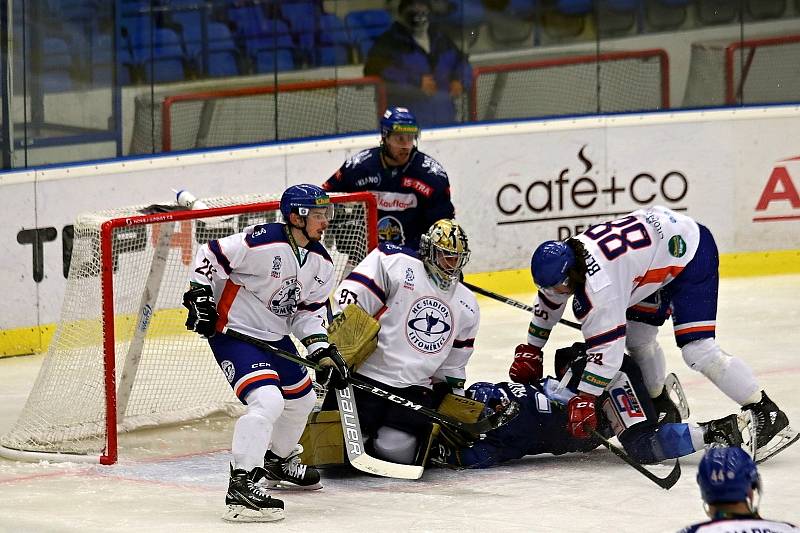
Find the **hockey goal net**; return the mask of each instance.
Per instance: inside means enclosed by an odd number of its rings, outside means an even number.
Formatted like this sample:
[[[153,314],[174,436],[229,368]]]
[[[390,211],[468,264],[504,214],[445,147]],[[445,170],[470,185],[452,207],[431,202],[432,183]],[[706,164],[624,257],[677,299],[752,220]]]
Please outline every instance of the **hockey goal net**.
[[[184,328],[186,312],[182,305],[182,294],[187,290],[189,271],[198,245],[242,230],[246,226],[280,220],[278,199],[264,196],[203,199],[211,209],[146,213],[153,210],[140,206],[82,215],[75,222],[74,246],[60,320],[54,337],[31,392],[16,424],[0,441],[0,455],[14,459],[115,463],[118,456],[117,433],[196,419],[218,412],[239,413],[240,405],[214,359],[206,340]],[[375,198],[369,193],[331,195],[335,208],[335,240],[326,234],[326,243],[336,267],[337,283],[345,274],[346,267],[360,261],[377,243]]]
[[[371,77],[337,80],[325,80],[164,95],[154,98],[143,94],[136,98],[133,133],[130,150],[131,154],[238,145],[348,133],[377,131],[379,118],[386,106],[385,88],[380,79]]]
[[[689,74],[683,105],[687,107],[699,107],[744,104],[760,104],[800,102],[800,71],[797,67],[797,59],[800,55],[800,34],[734,41],[724,40],[696,42],[692,44]]]
[[[619,112],[649,111],[669,108],[669,63],[667,54],[662,48],[648,50],[624,51],[543,59],[534,61],[478,67],[474,69],[471,99],[471,120],[476,121],[502,119],[512,119]]]

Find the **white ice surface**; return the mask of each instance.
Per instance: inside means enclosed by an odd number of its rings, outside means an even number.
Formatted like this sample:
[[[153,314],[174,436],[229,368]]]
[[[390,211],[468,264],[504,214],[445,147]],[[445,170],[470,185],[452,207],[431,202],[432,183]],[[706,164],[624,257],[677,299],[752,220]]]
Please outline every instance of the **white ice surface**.
[[[230,420],[212,420],[165,430],[140,432],[123,439],[120,464],[112,466],[19,463],[0,459],[0,532],[185,531],[195,533],[225,531],[327,532],[332,531],[447,531],[493,533],[517,531],[568,532],[601,531],[671,531],[704,518],[694,477],[699,454],[683,459],[683,477],[671,491],[663,491],[602,448],[588,454],[530,457],[493,469],[463,472],[428,470],[420,481],[403,481],[369,477],[341,469],[325,469],[322,491],[279,493],[286,503],[287,520],[269,524],[227,524],[220,519],[226,489]],[[762,386],[787,413],[793,426],[800,429],[800,275],[722,280],[717,333],[722,349],[742,357],[753,367]],[[504,380],[514,346],[525,339],[528,314],[502,303],[481,298],[482,321],[474,357],[468,368],[468,382]],[[800,523],[800,443],[760,466],[765,488],[761,511],[768,517]],[[685,367],[667,324],[660,333],[670,369],[678,374],[687,393],[694,421],[720,417],[737,408],[704,378]],[[0,359],[0,433],[12,426],[36,375],[41,356]],[[555,329],[546,353],[545,371],[552,367],[552,348],[578,340],[579,333],[563,325]],[[520,299],[530,303],[533,295],[522,295]],[[662,476],[669,470],[664,466],[657,471]]]

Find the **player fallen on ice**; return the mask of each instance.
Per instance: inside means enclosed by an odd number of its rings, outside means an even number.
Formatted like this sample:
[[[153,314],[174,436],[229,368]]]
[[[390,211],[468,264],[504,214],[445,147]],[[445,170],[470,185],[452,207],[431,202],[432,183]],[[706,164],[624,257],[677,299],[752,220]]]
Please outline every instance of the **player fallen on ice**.
[[[189,310],[186,327],[207,338],[217,362],[237,397],[246,407],[245,413],[236,421],[232,438],[230,476],[224,520],[258,522],[284,519],[284,503],[268,495],[264,487],[284,485],[307,489],[321,488],[319,471],[300,462],[298,441],[316,401],[311,379],[305,367],[285,359],[272,352],[226,335],[228,329],[267,341],[281,350],[298,353],[288,334],[299,338],[308,351],[309,359],[331,369],[316,376],[319,383],[328,380],[336,387],[346,387],[349,372],[335,346],[329,343],[325,326],[329,309],[329,296],[334,284],[334,267],[330,256],[320,241],[332,215],[332,205],[326,192],[314,185],[296,185],[286,189],[279,203],[285,223],[255,224],[234,235],[209,241],[198,249],[190,279],[191,289],[184,294],[184,304]]]
[[[750,367],[741,359],[724,352],[714,340],[719,280],[719,256],[713,236],[708,229],[687,216],[660,206],[635,211],[622,218],[597,224],[567,241],[546,241],[536,248],[531,261],[532,276],[538,288],[526,343],[519,346],[509,372],[512,381],[530,383],[528,361],[541,355],[551,330],[563,315],[569,298],[573,296],[572,307],[587,345],[588,361],[578,386],[578,394],[567,404],[571,433],[577,437],[587,437],[596,424],[596,399],[610,387],[621,365],[624,353],[628,352],[640,368],[648,391],[660,412],[665,404],[665,356],[656,339],[658,328],[671,315],[677,344],[687,365],[705,376],[745,411],[752,412],[757,428],[757,461],[766,460],[800,438],[789,426],[786,414],[762,391]]]
[[[422,237],[419,251],[386,243],[380,244],[341,282],[334,295],[334,303],[341,311],[354,304],[379,321],[376,347],[355,364],[357,368],[356,376],[389,392],[434,409],[448,393],[463,394],[467,363],[472,353],[479,322],[479,309],[474,294],[460,282],[461,273],[469,259],[470,252],[466,233],[454,220],[445,219],[434,222]],[[366,447],[369,454],[390,462],[405,464],[422,464],[431,439],[432,425],[428,418],[381,397],[356,389],[355,397]],[[330,393],[326,399],[326,408],[334,409]]]
[[[466,392],[467,397],[485,404],[484,415],[504,409],[514,401],[519,405],[519,414],[504,425],[487,433],[485,437],[467,445],[441,437],[431,453],[431,462],[436,465],[471,468],[484,468],[528,455],[547,453],[587,452],[601,444],[596,436],[576,437],[571,429],[567,406],[573,398],[579,397],[577,388],[587,362],[586,344],[576,343],[569,347],[555,351],[556,377],[542,377],[542,356],[529,361],[535,378],[526,384],[511,382],[490,383],[480,382],[471,385]],[[660,417],[647,391],[639,368],[629,356],[624,355],[621,368],[597,402],[601,409],[597,414],[596,426],[604,437],[616,436],[630,457],[641,464],[652,464],[679,457],[713,446],[741,446],[752,442],[749,425],[743,435],[736,414],[702,423],[681,422],[681,411],[688,412],[688,406],[677,407],[668,396],[669,415]]]

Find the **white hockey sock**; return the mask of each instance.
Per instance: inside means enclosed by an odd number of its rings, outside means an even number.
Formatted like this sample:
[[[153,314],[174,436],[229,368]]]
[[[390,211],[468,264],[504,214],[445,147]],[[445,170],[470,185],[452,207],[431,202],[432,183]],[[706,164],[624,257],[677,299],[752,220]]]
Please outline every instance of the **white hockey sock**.
[[[383,426],[379,428],[377,437],[373,444],[376,454],[390,461],[402,464],[412,464],[416,455],[417,447],[417,439],[413,434],[387,426]]]
[[[278,456],[284,458],[290,454],[299,440],[308,421],[308,417],[312,410],[316,402],[316,395],[312,388],[309,393],[302,397],[295,399],[285,400],[285,406],[283,412],[275,423],[273,433],[272,443],[270,449]]]
[[[656,340],[658,328],[641,322],[629,321],[626,328],[626,349],[631,357],[637,364],[641,371],[643,380],[648,392],[652,398],[657,397],[663,390],[666,373],[666,362],[663,350]]]
[[[246,412],[235,423],[232,441],[232,454],[234,462],[234,467],[249,471],[258,466],[263,466],[264,456],[273,431],[273,427],[284,409],[284,401],[280,391],[274,384],[253,389],[245,398],[247,405]]]
[[[725,394],[740,405],[746,405],[754,396],[758,398],[759,386],[749,366],[737,357],[733,357],[721,350],[714,339],[704,339],[691,342],[682,347],[682,353],[685,361],[691,368],[700,372],[710,380]]]
[[[701,450],[705,448],[705,444],[704,433],[703,429],[696,423],[686,423],[690,434],[692,445],[695,451]]]

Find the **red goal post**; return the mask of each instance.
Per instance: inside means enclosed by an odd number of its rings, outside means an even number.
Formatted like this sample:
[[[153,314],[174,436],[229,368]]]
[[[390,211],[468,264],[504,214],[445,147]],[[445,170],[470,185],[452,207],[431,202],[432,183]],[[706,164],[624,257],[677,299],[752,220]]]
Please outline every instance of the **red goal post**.
[[[470,117],[472,121],[583,114],[668,109],[670,105],[669,60],[667,52],[662,49],[646,49],[550,58],[516,63],[474,67],[470,103]]]
[[[186,310],[182,308],[182,295],[188,287],[188,276],[198,245],[240,231],[247,226],[280,220],[278,196],[246,196],[202,199],[211,209],[157,212],[147,215],[148,206],[137,206],[81,215],[76,219],[73,252],[59,325],[30,394],[16,424],[0,440],[0,456],[17,460],[116,463],[119,453],[118,433],[199,419],[218,412],[237,414],[242,408],[217,365],[205,339],[185,329]],[[324,240],[333,260],[337,282],[377,244],[377,205],[373,194],[363,193],[331,194],[336,215]]]
[[[775,103],[800,101],[800,75],[797,68],[797,63],[800,52],[800,35],[786,35],[776,37],[742,40],[729,44],[725,50],[725,105],[736,105],[743,97],[750,103]],[[747,94],[753,94],[749,99]]]
[[[164,98],[161,108],[162,151],[253,143],[345,133],[377,130],[379,117],[386,108],[386,93],[384,83],[376,77],[321,80],[170,95]]]

